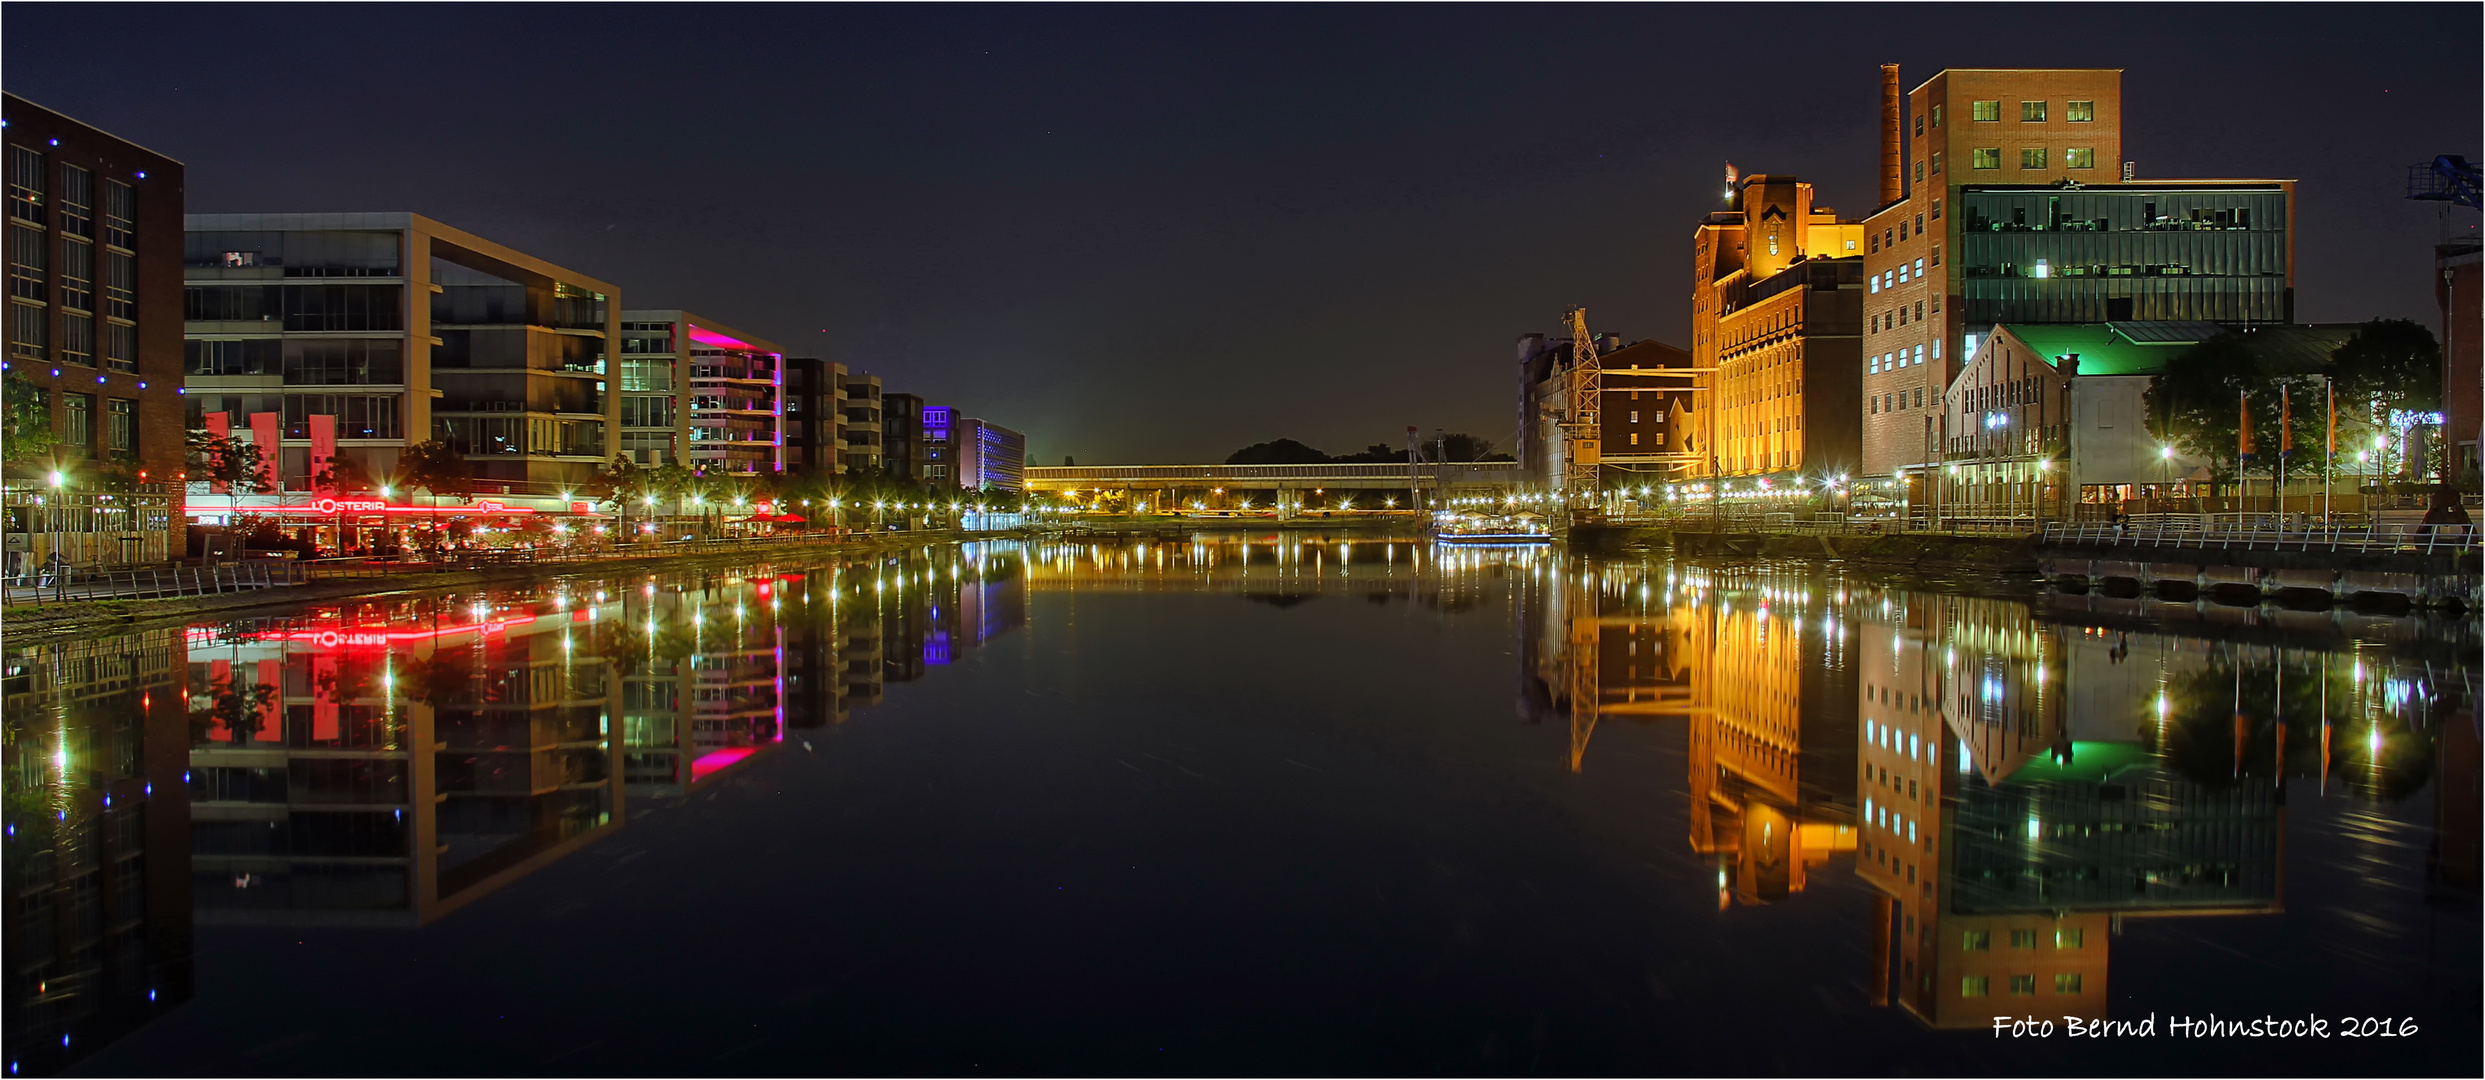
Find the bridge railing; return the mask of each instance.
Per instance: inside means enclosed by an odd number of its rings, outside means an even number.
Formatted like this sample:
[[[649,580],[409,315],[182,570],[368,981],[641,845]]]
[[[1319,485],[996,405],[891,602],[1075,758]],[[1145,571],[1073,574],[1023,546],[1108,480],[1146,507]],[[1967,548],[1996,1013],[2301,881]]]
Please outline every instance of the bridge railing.
[[[2183,547],[2228,550],[2297,550],[2301,551],[2435,553],[2476,547],[2485,536],[2475,525],[2411,525],[2373,524],[2352,526],[2296,525],[2274,520],[2233,523],[2164,522],[2117,525],[2093,523],[2048,523],[2041,538],[2046,545],[2117,548]]]

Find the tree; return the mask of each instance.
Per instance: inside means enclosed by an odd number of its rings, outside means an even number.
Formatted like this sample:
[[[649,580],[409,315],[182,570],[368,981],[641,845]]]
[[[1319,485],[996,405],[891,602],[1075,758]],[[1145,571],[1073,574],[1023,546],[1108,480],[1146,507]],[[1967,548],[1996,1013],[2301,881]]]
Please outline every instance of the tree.
[[[49,454],[58,441],[51,421],[48,398],[44,391],[20,373],[10,371],[0,378],[0,446],[5,448],[5,463],[15,465],[40,460]]]
[[[255,445],[230,437],[220,439],[205,430],[191,430],[187,436],[185,466],[190,480],[224,484],[236,495],[264,493],[272,488],[267,479],[268,469],[263,451]]]
[[[1446,462],[1475,462],[1501,460],[1511,460],[1510,455],[1497,453],[1495,445],[1491,440],[1464,433],[1448,433],[1438,437],[1437,443]]]
[[[312,477],[314,488],[334,493],[358,494],[376,490],[378,483],[359,459],[351,455],[340,453],[330,459],[327,467]]]
[[[191,699],[190,721],[194,743],[206,743],[216,729],[221,728],[236,746],[247,746],[264,728],[266,716],[274,710],[279,695],[275,686],[263,683],[243,683],[228,674],[213,682],[206,693],[194,695]]]
[[[2376,426],[2385,423],[2391,410],[2433,411],[2439,404],[2441,385],[2441,352],[2430,330],[2409,320],[2375,319],[2364,324],[2332,354],[2329,372],[2343,407],[2350,400],[2368,411]]]
[[[1254,444],[1233,452],[1224,463],[1230,465],[1275,464],[1317,464],[1331,462],[1329,455],[1291,439],[1282,438],[1268,442]]]
[[[446,441],[433,439],[411,445],[400,455],[394,476],[396,485],[410,489],[420,488],[435,496],[448,494],[462,499],[471,496],[473,475],[470,463]]]
[[[1376,443],[1357,453],[1336,456],[1331,460],[1343,463],[1404,463],[1407,459],[1406,451],[1402,449],[1394,449],[1385,443]]]
[[[2239,334],[2225,333],[2194,346],[2171,360],[2163,371],[2153,377],[2144,399],[2151,432],[2189,455],[2210,459],[2213,476],[2230,480],[2239,477],[2238,444],[2243,405],[2249,402],[2254,436],[2252,471],[2257,476],[2274,467],[2283,444],[2280,428],[2282,385],[2292,390],[2295,451],[2288,468],[2317,468],[2323,454],[2323,409],[2317,381],[2274,374],[2262,356]]]

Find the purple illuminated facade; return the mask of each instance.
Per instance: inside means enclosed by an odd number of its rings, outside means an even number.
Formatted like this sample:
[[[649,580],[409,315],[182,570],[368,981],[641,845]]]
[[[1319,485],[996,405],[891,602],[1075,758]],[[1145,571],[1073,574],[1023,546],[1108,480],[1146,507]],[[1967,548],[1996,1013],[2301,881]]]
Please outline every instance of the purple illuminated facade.
[[[635,310],[623,312],[622,452],[643,466],[674,461],[698,469],[747,474],[782,472],[786,466],[784,351],[775,344],[692,313],[676,310]]]

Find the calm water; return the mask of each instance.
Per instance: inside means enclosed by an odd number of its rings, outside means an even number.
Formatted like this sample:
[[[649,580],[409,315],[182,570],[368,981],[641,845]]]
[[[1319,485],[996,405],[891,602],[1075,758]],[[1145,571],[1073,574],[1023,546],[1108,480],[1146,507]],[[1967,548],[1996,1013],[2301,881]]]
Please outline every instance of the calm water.
[[[1262,534],[1123,546],[983,545],[720,573],[596,577],[443,597],[411,596],[7,653],[8,1066],[15,1074],[1624,1073],[2475,1073],[2480,1056],[2479,771],[2474,623],[2264,612],[1927,586],[1808,565],[1699,565]],[[2331,1038],[2182,1037],[2174,1020],[2323,1016]],[[2068,1039],[2066,1017],[2154,1022],[2154,1035]],[[2054,1038],[1996,1039],[1994,1015],[2051,1018]],[[2412,1036],[2342,1038],[2355,1016],[2415,1025]]]

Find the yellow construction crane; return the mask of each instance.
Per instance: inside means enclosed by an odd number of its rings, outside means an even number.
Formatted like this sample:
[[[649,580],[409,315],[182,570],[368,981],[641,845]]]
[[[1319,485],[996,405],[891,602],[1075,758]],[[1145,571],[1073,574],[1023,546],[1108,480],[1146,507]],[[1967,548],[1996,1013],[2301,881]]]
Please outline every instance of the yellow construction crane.
[[[1596,345],[1587,328],[1584,306],[1567,309],[1564,320],[1571,334],[1573,357],[1560,425],[1565,435],[1565,500],[1574,504],[1583,499],[1593,507],[1601,472],[1599,441],[1601,390],[1601,364]]]

